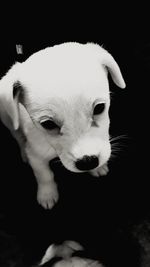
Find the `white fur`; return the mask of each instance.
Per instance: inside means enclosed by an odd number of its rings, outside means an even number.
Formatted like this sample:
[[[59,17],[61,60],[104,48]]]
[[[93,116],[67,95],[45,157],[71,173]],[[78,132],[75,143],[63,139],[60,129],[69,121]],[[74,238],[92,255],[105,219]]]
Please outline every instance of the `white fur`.
[[[124,88],[125,84],[118,66],[114,59],[108,52],[98,45],[93,44],[65,43],[57,46],[47,48],[36,53],[31,56],[24,62],[15,64],[3,78],[0,82],[0,116],[2,121],[10,130],[20,145],[22,153],[24,159],[27,159],[33,170],[38,183],[38,191],[37,198],[39,203],[45,208],[52,208],[54,204],[58,199],[58,194],[56,185],[54,181],[53,173],[49,167],[48,162],[55,157],[58,156],[65,167],[71,171],[80,172],[75,165],[76,161],[85,156],[97,156],[99,160],[99,166],[94,170],[89,171],[95,176],[107,174],[108,170],[107,163],[111,153],[111,149],[109,141],[109,118],[108,114],[110,102],[109,89],[109,85],[107,75],[107,71],[109,71],[113,80],[119,87]],[[61,127],[60,132],[56,131],[51,132],[44,129],[40,124],[41,120],[51,118]],[[105,103],[106,106],[104,112],[100,115],[93,117],[93,109],[95,104],[100,102]],[[21,93],[19,90],[13,98],[13,84],[17,82],[21,83],[23,98],[20,97]],[[26,143],[22,137],[22,133],[26,138]]]
[[[54,267],[97,267],[102,267],[104,266],[97,261],[85,258],[83,258],[76,256],[72,255],[77,251],[81,251],[84,250],[82,246],[78,243],[74,241],[66,241],[60,245],[55,245],[53,244],[49,246],[45,253],[45,254],[42,259],[38,266],[41,266],[48,262],[52,259],[56,257],[58,257],[61,259],[56,263],[54,263]]]

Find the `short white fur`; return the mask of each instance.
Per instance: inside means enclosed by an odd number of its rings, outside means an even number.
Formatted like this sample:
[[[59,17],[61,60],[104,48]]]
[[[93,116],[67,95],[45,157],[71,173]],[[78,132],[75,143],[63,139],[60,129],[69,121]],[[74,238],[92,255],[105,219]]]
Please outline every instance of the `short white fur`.
[[[98,167],[88,170],[93,176],[106,175],[108,171],[107,163],[111,154],[111,148],[109,140],[109,114],[110,98],[108,77],[107,72],[110,72],[112,78],[118,87],[124,88],[125,84],[119,66],[111,55],[104,49],[98,45],[90,43],[86,44],[82,44],[70,42],[47,48],[36,53],[31,56],[23,63],[16,63],[0,81],[0,118],[7,128],[8,127],[20,146],[23,159],[28,161],[34,172],[38,185],[37,200],[43,207],[51,209],[58,200],[58,193],[52,170],[49,167],[49,161],[55,157],[59,157],[63,165],[69,170],[75,172],[83,172],[76,167],[76,162],[86,156],[94,156],[98,158],[99,162]],[[58,129],[51,131],[42,128],[41,121],[51,119],[58,125]],[[105,109],[102,114],[94,116],[93,112],[95,103],[105,103]],[[16,84],[16,91],[14,94],[14,87]]]

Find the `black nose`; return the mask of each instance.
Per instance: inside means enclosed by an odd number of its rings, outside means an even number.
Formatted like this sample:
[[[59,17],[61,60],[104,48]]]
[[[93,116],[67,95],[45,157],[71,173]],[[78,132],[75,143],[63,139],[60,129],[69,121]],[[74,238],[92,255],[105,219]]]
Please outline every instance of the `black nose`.
[[[80,159],[77,160],[75,164],[77,168],[78,169],[83,171],[90,170],[95,168],[99,165],[99,161],[98,157],[93,155],[94,156],[88,156],[86,155],[84,156]]]

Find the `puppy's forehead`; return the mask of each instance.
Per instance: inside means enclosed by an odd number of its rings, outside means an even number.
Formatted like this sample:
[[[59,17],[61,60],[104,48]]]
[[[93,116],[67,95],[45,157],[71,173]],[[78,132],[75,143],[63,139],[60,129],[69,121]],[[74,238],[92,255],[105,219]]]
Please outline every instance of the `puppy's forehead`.
[[[27,107],[30,112],[31,116],[35,118],[33,119],[39,120],[43,117],[52,117],[61,121],[68,120],[69,120],[70,117],[72,121],[76,118],[81,119],[79,118],[83,115],[86,117],[90,117],[93,105],[93,103],[95,100],[95,98],[89,98],[85,96],[80,94],[73,97],[73,96],[69,98],[65,99],[60,97],[57,97],[45,98],[45,101],[41,101],[41,99],[34,99],[36,100],[30,102],[30,99],[28,102]]]
[[[80,94],[81,92],[85,94],[90,94],[96,91],[102,94],[108,92],[108,82],[106,72],[99,59],[95,52],[91,49],[89,49],[83,45],[79,45],[75,44],[70,46],[68,45],[59,46],[48,48],[37,53],[33,55],[23,63],[21,69],[20,74],[20,78],[22,82],[29,91],[34,95],[40,97],[49,96],[58,97],[56,96],[66,97],[75,94]]]

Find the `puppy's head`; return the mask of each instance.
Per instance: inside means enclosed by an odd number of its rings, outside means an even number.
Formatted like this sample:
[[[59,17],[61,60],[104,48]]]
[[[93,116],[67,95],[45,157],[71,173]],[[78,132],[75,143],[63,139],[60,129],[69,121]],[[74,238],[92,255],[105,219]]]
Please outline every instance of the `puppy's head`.
[[[34,54],[22,64],[18,63],[12,67],[0,83],[0,111],[1,117],[6,126],[17,130],[19,127],[19,113],[18,102],[21,101],[29,114],[33,124],[37,127],[37,131],[41,131],[49,147],[53,147],[65,167],[70,170],[76,172],[80,172],[94,169],[106,163],[110,157],[111,151],[109,140],[109,114],[108,116],[110,102],[108,78],[108,72],[110,72],[112,79],[119,87],[124,88],[125,84],[119,68],[112,56],[105,50],[98,45],[90,44],[66,43],[45,49]]]

